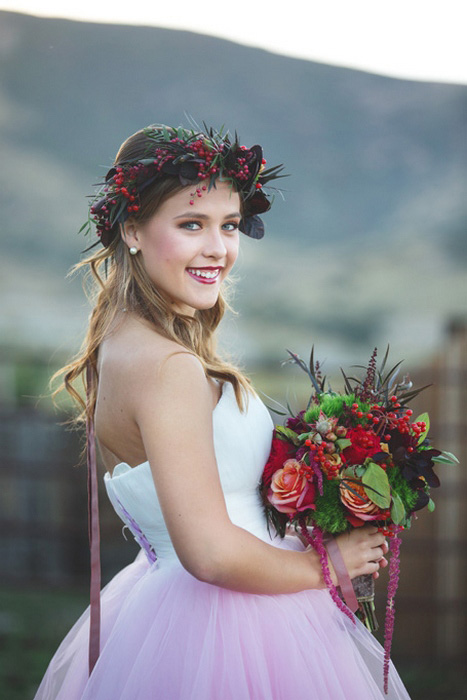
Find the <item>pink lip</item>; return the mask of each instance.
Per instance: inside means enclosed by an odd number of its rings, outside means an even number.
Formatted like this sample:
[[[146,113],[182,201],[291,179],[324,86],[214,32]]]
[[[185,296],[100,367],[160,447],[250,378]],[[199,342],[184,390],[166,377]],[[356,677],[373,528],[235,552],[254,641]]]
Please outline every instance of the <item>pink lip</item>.
[[[188,267],[186,270],[190,277],[200,283],[210,285],[214,284],[219,280],[220,274],[223,268],[221,267],[214,267],[208,266],[210,267],[200,267],[188,269]],[[219,274],[215,277],[210,279],[199,276],[192,272],[191,273],[191,269],[194,269],[202,271],[217,271]]]

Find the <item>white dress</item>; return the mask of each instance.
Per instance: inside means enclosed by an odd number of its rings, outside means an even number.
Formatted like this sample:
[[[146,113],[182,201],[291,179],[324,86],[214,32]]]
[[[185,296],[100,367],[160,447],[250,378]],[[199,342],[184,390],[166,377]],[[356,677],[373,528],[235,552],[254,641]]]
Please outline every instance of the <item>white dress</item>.
[[[148,462],[132,468],[123,463],[116,466],[112,476],[105,474],[105,486],[114,508],[143,548],[134,563],[122,570],[102,591],[101,654],[91,676],[87,677],[88,611],[83,614],[59,647],[36,695],[36,700],[379,700],[405,700],[409,697],[395,670],[391,665],[388,697],[383,694],[383,649],[359,621],[354,623],[337,608],[326,590],[309,590],[294,594],[262,595],[231,591],[195,579],[181,565],[169,537],[159,504]],[[275,546],[299,549],[303,547],[295,537],[270,539],[258,490],[259,481],[270,450],[273,426],[269,414],[259,398],[251,396],[246,413],[239,412],[231,384],[225,382],[220,400],[213,412],[215,453],[228,512],[232,522]]]

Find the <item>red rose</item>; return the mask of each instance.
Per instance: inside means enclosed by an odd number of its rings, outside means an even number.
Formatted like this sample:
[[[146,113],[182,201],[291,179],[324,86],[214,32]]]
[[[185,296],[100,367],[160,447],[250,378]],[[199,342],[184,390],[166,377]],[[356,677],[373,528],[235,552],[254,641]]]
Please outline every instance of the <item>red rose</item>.
[[[271,451],[267,462],[264,468],[262,477],[264,486],[269,487],[274,473],[278,470],[281,469],[286,461],[294,451],[294,446],[283,440],[277,438],[273,438],[271,447]]]
[[[363,428],[354,428],[347,432],[346,438],[350,440],[352,444],[343,450],[343,454],[347,463],[353,465],[360,465],[364,463],[365,459],[381,451],[380,440],[371,430],[366,430]]]
[[[300,475],[301,465],[296,459],[289,459],[285,463],[283,468],[274,473],[267,496],[270,503],[280,512],[292,515],[311,508],[315,508],[314,502],[315,498],[315,489],[313,483],[307,480],[303,473]]]

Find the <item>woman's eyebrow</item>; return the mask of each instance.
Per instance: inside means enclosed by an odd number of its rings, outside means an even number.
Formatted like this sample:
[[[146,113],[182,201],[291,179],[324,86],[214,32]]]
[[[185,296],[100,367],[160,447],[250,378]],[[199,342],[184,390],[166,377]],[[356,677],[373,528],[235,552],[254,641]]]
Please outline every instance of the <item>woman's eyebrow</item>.
[[[194,218],[206,220],[210,218],[208,215],[191,211],[190,211],[177,216],[173,219],[190,218]],[[241,219],[241,213],[237,211],[229,214],[226,214],[224,218],[226,219],[240,217]]]

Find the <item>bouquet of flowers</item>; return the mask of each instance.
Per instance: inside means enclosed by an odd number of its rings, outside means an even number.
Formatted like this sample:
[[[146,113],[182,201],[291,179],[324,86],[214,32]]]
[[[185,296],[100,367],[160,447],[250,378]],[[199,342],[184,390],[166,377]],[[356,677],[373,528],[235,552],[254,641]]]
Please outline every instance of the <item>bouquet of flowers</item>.
[[[387,688],[390,651],[394,621],[394,601],[399,575],[400,532],[410,527],[415,512],[422,508],[435,509],[429,491],[441,484],[433,469],[435,463],[452,463],[458,461],[454,455],[432,448],[427,437],[430,425],[428,413],[424,413],[415,418],[408,404],[424,388],[414,389],[408,377],[397,380],[400,362],[385,372],[389,347],[378,369],[376,348],[367,366],[361,378],[348,376],[343,372],[345,393],[335,393],[327,384],[312,349],[309,366],[297,355],[289,351],[289,362],[296,363],[309,376],[313,389],[306,408],[294,415],[288,406],[289,415],[284,424],[276,426],[270,455],[262,476],[261,491],[268,521],[282,537],[292,525],[319,553],[325,581],[333,599],[340,609],[353,620],[352,612],[342,601],[331,579],[325,543],[328,537],[371,522],[387,536],[391,553],[385,627],[385,692]],[[372,632],[377,626],[374,610],[374,580],[369,574],[352,580],[357,600],[351,586],[341,586],[346,602],[356,602],[351,606]],[[331,549],[328,545],[330,558],[333,562]]]

